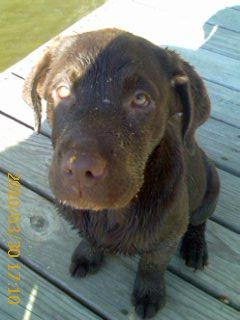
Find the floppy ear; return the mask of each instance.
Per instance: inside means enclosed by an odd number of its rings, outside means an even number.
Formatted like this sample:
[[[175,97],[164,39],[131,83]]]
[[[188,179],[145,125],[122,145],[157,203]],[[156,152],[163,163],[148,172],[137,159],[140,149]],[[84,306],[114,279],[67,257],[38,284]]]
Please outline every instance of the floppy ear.
[[[34,112],[35,125],[34,127],[35,131],[39,132],[41,127],[42,106],[41,101],[42,97],[40,87],[42,87],[45,81],[48,71],[50,65],[52,60],[52,56],[50,51],[47,51],[40,60],[34,67],[28,76],[25,81],[22,95],[24,100],[27,104],[33,108]]]
[[[183,60],[179,55],[172,51],[168,50],[169,55],[170,54],[172,67],[171,76],[172,80],[171,81],[173,87],[176,93],[176,105],[172,107],[178,110],[176,112],[182,112],[182,130],[183,140],[186,146],[190,152],[193,152],[194,144],[194,135],[197,128],[205,122],[209,118],[210,114],[211,105],[209,97],[205,86],[202,79],[199,75],[190,64]]]
[[[61,55],[61,53],[65,51],[63,50],[72,43],[72,39],[77,36],[66,36],[68,37],[57,36],[52,42],[38,62],[33,68],[32,70],[25,80],[23,91],[22,95],[24,100],[27,104],[33,108],[34,112],[35,124],[35,128],[34,126],[35,131],[39,132],[41,127],[42,107],[41,101],[44,97],[44,90],[47,76],[51,68],[51,64],[56,58],[57,54]]]
[[[184,143],[189,150],[191,151],[192,147],[194,133],[195,129],[193,121],[194,119],[194,104],[192,95],[191,91],[189,78],[185,75],[179,75],[181,74],[174,76],[171,81],[172,88],[173,86],[179,98],[181,103],[181,107],[176,107],[178,108],[174,110],[177,114],[178,112],[182,113],[182,135]]]
[[[161,67],[161,72],[165,72],[172,88],[171,102],[169,100],[169,119],[171,119],[173,115],[180,114],[181,116],[181,128],[182,138],[184,143],[190,152],[193,146],[194,142],[194,135],[195,129],[198,125],[195,120],[195,99],[193,99],[192,84],[191,86],[193,78],[199,77],[194,71],[192,67],[183,60],[181,58],[178,54],[168,48],[164,48],[156,47],[157,56]],[[194,81],[194,87],[196,84]]]

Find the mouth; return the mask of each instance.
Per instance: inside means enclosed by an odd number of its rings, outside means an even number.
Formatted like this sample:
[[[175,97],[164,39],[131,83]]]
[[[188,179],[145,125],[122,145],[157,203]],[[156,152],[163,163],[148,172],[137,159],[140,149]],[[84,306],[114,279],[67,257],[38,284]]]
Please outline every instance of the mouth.
[[[96,211],[96,212],[104,210],[105,208],[98,205],[94,205],[92,204],[90,205],[87,203],[84,204],[83,202],[79,203],[79,201],[69,200],[60,200],[62,199],[58,200],[60,204],[64,206],[69,207],[74,210],[87,210]]]
[[[118,203],[120,202],[110,203],[99,203],[89,202],[85,200],[81,199],[75,200],[66,200],[58,199],[59,203],[63,205],[64,206],[71,207],[71,209],[84,210],[89,210],[99,212],[99,211],[108,210],[114,210],[121,209],[126,206],[129,202],[129,201]]]
[[[78,189],[74,188],[69,188],[64,190],[64,193],[57,191],[52,189],[58,202],[65,206],[71,207],[72,209],[83,210],[99,211],[106,210],[116,210],[121,209],[125,207],[133,200],[138,198],[138,194],[141,188],[133,189],[137,191],[134,192],[130,189],[122,190],[122,192],[119,191],[114,193],[111,189],[107,191],[99,193],[95,193],[94,191],[87,193]]]

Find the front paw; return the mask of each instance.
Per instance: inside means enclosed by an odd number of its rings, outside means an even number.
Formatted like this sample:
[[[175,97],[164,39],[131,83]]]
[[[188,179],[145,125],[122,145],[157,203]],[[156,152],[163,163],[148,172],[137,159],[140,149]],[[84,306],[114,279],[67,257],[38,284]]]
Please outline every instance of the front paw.
[[[135,286],[135,288],[132,296],[132,300],[134,307],[135,305],[135,310],[137,314],[140,318],[145,319],[154,317],[159,310],[163,308],[166,302],[166,294],[165,287],[164,283],[146,283],[139,281],[138,282]]]
[[[204,267],[208,265],[208,254],[207,245],[205,239],[189,239],[186,237],[185,239],[184,237],[181,246],[180,253],[181,257],[185,260],[185,264],[189,267],[194,269],[195,270],[204,269]]]
[[[69,269],[71,276],[83,278],[84,277],[88,274],[91,273],[91,274],[96,273],[99,269],[102,263],[103,259],[103,253],[98,251],[93,251],[89,245],[84,242],[81,242],[79,246],[77,247],[72,256],[70,267]]]

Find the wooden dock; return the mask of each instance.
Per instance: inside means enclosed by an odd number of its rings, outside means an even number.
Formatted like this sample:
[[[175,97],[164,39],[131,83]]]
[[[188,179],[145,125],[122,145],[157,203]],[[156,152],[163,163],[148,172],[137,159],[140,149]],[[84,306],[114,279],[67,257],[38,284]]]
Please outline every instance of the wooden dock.
[[[236,1],[221,0],[204,3],[191,1],[178,1],[136,0],[110,1],[66,30],[64,34],[76,33],[89,30],[115,26],[145,37],[158,44],[167,45],[183,55],[201,74],[208,88],[212,103],[212,115],[208,122],[198,130],[198,141],[217,165],[222,185],[219,204],[213,217],[209,220],[207,235],[210,259],[210,265],[202,272],[194,272],[185,266],[177,253],[171,262],[167,273],[168,305],[154,318],[164,320],[240,320],[240,5],[236,6]],[[49,127],[45,120],[40,135],[33,132],[33,111],[22,101],[21,94],[24,79],[46,45],[43,46],[15,65],[0,74],[0,188],[1,192],[0,265],[0,319],[7,320],[74,320],[106,319],[111,320],[137,320],[130,299],[136,268],[136,258],[113,257],[108,259],[99,273],[82,280],[71,278],[68,271],[71,254],[80,239],[74,230],[57,214],[53,204],[53,196],[48,185],[48,168],[52,153]],[[20,212],[21,216],[21,253],[19,258],[10,258],[6,253],[8,242],[12,240],[8,233],[9,221],[9,197],[8,172],[21,176]],[[8,304],[8,290],[11,286],[20,288],[20,303],[15,305]],[[9,276],[8,264],[19,264],[19,278]]]

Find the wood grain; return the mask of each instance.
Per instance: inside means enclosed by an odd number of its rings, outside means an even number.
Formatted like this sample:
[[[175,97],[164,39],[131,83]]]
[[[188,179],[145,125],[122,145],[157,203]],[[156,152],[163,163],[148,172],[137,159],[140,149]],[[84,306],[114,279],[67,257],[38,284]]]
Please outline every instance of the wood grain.
[[[222,170],[218,170],[220,177],[221,184],[221,188],[219,200],[218,205],[214,214],[217,219],[217,221],[221,222],[237,232],[240,235],[240,179]]]
[[[182,57],[193,65],[200,75],[206,79],[217,83],[237,91],[239,91],[240,85],[240,81],[238,69],[239,65],[239,61],[208,50],[200,49],[194,51],[190,49],[176,47],[174,46],[168,46],[182,55]]]
[[[1,296],[0,303],[0,315],[1,319],[5,320],[9,319],[5,316],[8,314],[10,319],[14,319],[19,320],[19,319],[44,320],[48,319],[55,320],[68,320],[77,319],[96,320],[101,318],[82,305],[78,302],[72,299],[63,292],[24,265],[17,259],[9,258],[6,252],[0,250],[0,258],[1,262],[0,267],[1,282],[0,291]],[[8,295],[7,290],[9,285],[15,287],[12,283],[13,283],[7,276],[7,272],[8,264],[18,264],[20,265],[20,269],[16,273],[16,270],[10,272],[15,276],[18,272],[21,277],[17,284],[21,291],[19,295],[21,302],[17,305],[10,305],[7,303],[8,299]],[[31,311],[30,302],[33,296],[33,292],[35,296],[35,301],[33,301],[33,306]],[[29,313],[30,318],[26,318],[28,313]]]
[[[240,37],[240,33],[234,32],[223,28],[219,26],[213,25],[206,23],[203,28],[207,37],[212,31],[212,34],[208,40],[202,46],[202,48],[210,50],[215,52],[219,54],[225,55],[231,58],[237,59],[239,62],[240,56],[240,43],[239,45]]]
[[[236,32],[240,32],[240,12],[231,8],[223,8],[223,9],[216,13],[214,16],[210,18],[208,22],[214,24],[214,25],[218,25],[228,29],[232,30]]]
[[[121,257],[108,257],[102,269],[95,275],[90,276],[85,279],[79,280],[70,277],[68,270],[71,254],[79,241],[79,237],[61,217],[57,215],[54,206],[46,200],[22,186],[21,204],[20,208],[22,227],[21,237],[22,241],[21,256],[31,262],[33,268],[37,267],[45,272],[74,295],[85,301],[93,308],[108,318],[117,320],[128,319],[136,319],[130,301],[131,292],[135,275],[137,258],[133,259]],[[164,320],[197,319],[236,319],[238,312],[218,301],[187,282],[172,274],[167,272],[168,301],[166,308],[155,318]],[[237,242],[231,243],[237,239],[221,235],[217,240],[221,239],[221,245],[210,243],[210,253],[212,262],[209,270],[203,272],[198,281],[207,281],[206,286],[217,287],[220,294],[235,300],[234,294],[238,287],[237,264],[239,257],[237,246]],[[2,218],[0,219],[1,230],[6,230],[7,216],[6,205],[6,196],[0,204]],[[1,194],[6,195],[7,179],[0,173],[1,182],[0,186]],[[227,259],[230,279],[229,283],[224,275],[226,264]],[[36,276],[36,281],[30,276],[25,285],[41,282]],[[40,227],[34,223],[33,217],[44,220]],[[190,278],[196,278],[196,274],[187,269]],[[0,242],[7,243],[7,238],[4,232]],[[50,301],[51,291],[42,298]],[[218,256],[212,251],[216,245],[218,246]],[[65,306],[66,297],[61,303],[61,308]],[[217,234],[222,232],[215,223],[216,227]],[[215,276],[208,279],[212,272]],[[83,312],[77,308],[75,312]],[[42,300],[38,305],[43,306]],[[29,290],[25,290],[27,295]]]

